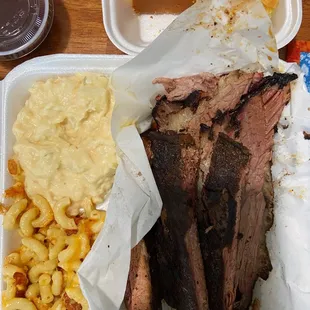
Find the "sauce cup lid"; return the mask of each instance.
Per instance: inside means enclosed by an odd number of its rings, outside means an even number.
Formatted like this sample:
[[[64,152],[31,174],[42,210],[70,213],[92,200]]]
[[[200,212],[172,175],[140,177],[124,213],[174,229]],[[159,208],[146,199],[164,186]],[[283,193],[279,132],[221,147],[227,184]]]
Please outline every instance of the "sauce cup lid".
[[[0,60],[6,60],[19,58],[29,53],[39,46],[41,42],[45,39],[51,27],[54,13],[53,4],[53,0],[0,0]]]

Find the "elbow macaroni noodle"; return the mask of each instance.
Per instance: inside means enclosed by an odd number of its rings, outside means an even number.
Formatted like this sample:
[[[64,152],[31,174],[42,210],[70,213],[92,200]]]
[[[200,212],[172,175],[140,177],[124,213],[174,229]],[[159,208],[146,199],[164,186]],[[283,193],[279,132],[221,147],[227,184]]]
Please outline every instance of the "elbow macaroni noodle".
[[[70,199],[68,198],[64,198],[56,203],[55,206],[54,210],[55,218],[56,221],[62,228],[70,230],[74,230],[78,228],[77,227],[73,219],[68,217],[66,214],[66,210],[67,208],[70,204]]]
[[[37,283],[41,274],[46,273],[50,274],[56,269],[57,265],[57,261],[55,258],[54,260],[50,260],[43,262],[41,262],[33,266],[29,271],[28,276],[31,283]]]
[[[3,268],[3,277],[4,279],[8,278],[12,279],[13,278],[15,273],[20,273],[25,274],[25,272],[22,268],[12,264],[5,264]]]
[[[63,285],[63,275],[61,271],[54,271],[53,275],[52,276],[52,287],[51,287],[53,295],[55,296],[59,296],[61,294]]]
[[[10,264],[15,265],[21,267],[22,265],[21,257],[19,253],[13,253],[9,254],[5,259],[4,262],[5,266],[6,264]]]
[[[34,205],[38,208],[40,212],[40,216],[36,219],[32,221],[33,228],[34,227],[36,228],[41,227],[46,227],[54,218],[53,211],[47,200],[43,197],[39,195],[35,195],[32,200],[33,200]]]
[[[39,279],[39,283],[40,293],[41,299],[44,304],[48,304],[52,302],[54,298],[54,297],[52,293],[51,282],[51,276],[47,274],[42,274]]]
[[[35,310],[37,309],[33,303],[27,299],[25,298],[12,298],[6,305],[5,310]]]
[[[41,261],[46,261],[48,257],[48,250],[43,243],[42,243],[38,240],[34,238],[30,238],[28,237],[22,239],[22,244],[26,247],[32,250],[37,256],[40,262]]]
[[[34,228],[32,224],[32,220],[33,222],[39,214],[39,209],[37,208],[31,208],[22,215],[20,221],[20,229],[23,235],[27,237],[33,236]]]
[[[15,229],[17,225],[17,219],[20,214],[26,209],[27,205],[27,201],[26,199],[22,199],[12,205],[9,209],[7,213],[6,213],[3,221],[3,225],[4,229],[11,230]]]
[[[3,309],[8,310],[21,309],[25,310],[46,309],[63,310],[67,309],[67,303],[73,303],[83,310],[88,309],[88,304],[81,291],[77,275],[77,271],[89,251],[105,220],[105,211],[95,210],[91,200],[84,199],[85,209],[82,216],[74,218],[67,216],[66,211],[70,204],[70,199],[65,198],[56,203],[56,208],[52,209],[47,200],[39,195],[35,195],[32,199],[19,197],[5,212],[3,223],[4,228],[9,230],[18,229],[21,236],[21,247],[10,254],[5,258],[3,268],[3,279],[6,284],[6,289],[3,293],[2,300]]]
[[[31,284],[29,285],[27,290],[25,294],[26,298],[30,300],[34,300],[35,298],[39,296],[40,292],[40,287],[38,283],[34,283],[36,284]]]
[[[5,294],[5,298],[8,300],[15,298],[16,293],[17,289],[16,291],[15,279],[13,278],[8,278],[6,284],[7,285],[6,289],[4,293]]]

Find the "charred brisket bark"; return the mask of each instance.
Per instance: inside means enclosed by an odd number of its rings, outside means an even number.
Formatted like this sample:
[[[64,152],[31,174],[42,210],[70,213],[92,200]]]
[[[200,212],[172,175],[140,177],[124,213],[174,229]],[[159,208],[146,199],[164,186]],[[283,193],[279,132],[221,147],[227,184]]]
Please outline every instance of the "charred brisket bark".
[[[241,71],[235,71],[228,74],[219,76],[206,75],[177,79],[158,79],[154,82],[163,82],[167,92],[166,96],[160,96],[152,114],[157,125],[144,138],[145,146],[156,182],[163,200],[163,210],[160,218],[145,238],[149,257],[152,292],[151,301],[152,309],[161,309],[161,300],[164,299],[171,307],[182,310],[199,309],[222,310],[247,309],[250,304],[254,285],[258,277],[267,278],[271,267],[265,240],[265,234],[272,224],[272,207],[273,193],[270,166],[274,129],[278,122],[284,106],[290,99],[290,82],[298,77],[294,74],[276,74],[264,78],[261,73],[245,73]]]
[[[256,73],[246,73],[237,70],[226,75],[222,75],[217,81],[216,90],[213,90],[215,96],[211,97],[204,97],[204,93],[192,85],[186,85],[186,79],[182,79],[181,81],[184,85],[179,88],[190,90],[187,97],[181,101],[169,101],[166,96],[159,98],[152,114],[160,132],[165,132],[171,131],[180,132],[187,132],[191,134],[196,142],[199,146],[199,138],[200,124],[211,126],[213,121],[220,115],[232,110],[240,103],[241,96],[247,94],[248,90],[258,83],[262,77],[262,74]],[[197,90],[200,94],[199,102],[198,106],[193,109],[184,103],[187,99],[193,96],[193,92],[197,93]]]
[[[205,270],[207,287],[209,295],[209,308],[219,310],[230,308],[235,298],[234,287],[234,281],[236,270],[237,240],[238,236],[240,211],[240,190],[244,176],[245,169],[250,157],[249,151],[239,143],[234,141],[221,132],[214,146],[209,173],[205,182],[202,195],[202,207],[198,212],[198,221],[199,235]]]
[[[195,215],[196,189],[199,160],[199,153],[191,136],[175,134],[168,135],[154,132],[148,135],[151,145],[151,156],[150,163],[163,200],[163,210],[160,218],[145,239],[151,256],[151,263],[156,267],[151,269],[152,282],[159,287],[160,299],[164,299],[173,308],[186,310],[195,309],[207,309],[208,305],[203,264],[199,245],[197,227]]]

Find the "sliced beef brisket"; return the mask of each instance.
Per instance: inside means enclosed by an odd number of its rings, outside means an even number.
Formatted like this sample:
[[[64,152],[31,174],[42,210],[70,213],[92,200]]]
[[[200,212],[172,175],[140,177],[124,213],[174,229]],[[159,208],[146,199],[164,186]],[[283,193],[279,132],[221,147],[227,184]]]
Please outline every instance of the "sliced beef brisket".
[[[192,92],[199,91],[203,93],[203,97],[212,98],[217,90],[217,88],[219,77],[209,73],[202,73],[196,75],[185,77],[171,79],[169,78],[158,78],[153,81],[154,84],[162,84],[166,91],[167,95],[167,99],[170,101],[183,100],[187,98]]]
[[[160,218],[145,239],[151,256],[151,263],[155,264],[156,268],[151,268],[152,282],[159,286],[160,296],[173,308],[186,310],[195,309],[207,309],[208,305],[203,264],[200,249],[195,214],[196,192],[199,163],[199,153],[190,135],[174,134],[169,135],[151,131],[148,136],[151,145],[150,164],[163,201],[163,210]]]
[[[259,271],[261,269],[258,254],[259,246],[265,238],[264,220],[264,216],[266,205],[263,189],[265,180],[266,169],[268,169],[272,154],[274,128],[278,122],[286,101],[290,88],[279,83],[267,89],[251,98],[246,105],[242,107],[238,115],[242,119],[240,123],[240,136],[238,140],[249,149],[252,155],[249,164],[242,191],[242,202],[240,218],[240,232],[243,236],[238,245],[238,272],[237,283],[241,299],[235,306],[236,309],[245,309],[251,301],[252,290],[257,279],[260,276]]]
[[[226,112],[234,109],[239,104],[241,96],[247,93],[250,87],[254,84],[258,83],[262,77],[262,75],[257,73],[245,73],[241,71],[234,71],[226,75],[223,75],[219,78],[216,90],[213,97],[204,97],[202,92],[200,92],[200,97],[195,96],[196,101],[199,100],[199,104],[195,103],[190,105],[185,103],[187,98],[192,97],[192,93],[196,89],[190,89],[192,92],[182,101],[169,101],[166,96],[159,99],[153,111],[153,116],[161,132],[173,131],[178,132],[187,132],[191,134],[195,140],[197,145],[199,144],[199,135],[200,125],[203,124],[207,126],[211,126],[213,120],[221,116]]]
[[[128,310],[153,310],[153,299],[154,295],[152,291],[151,277],[150,272],[149,261],[149,257],[144,240],[142,240],[136,247],[132,249],[131,254],[131,261],[130,268],[126,290],[124,301]]]
[[[241,144],[233,140],[221,132],[214,146],[209,171],[204,186],[202,196],[202,206],[198,210],[198,225],[199,235],[205,270],[207,287],[209,295],[209,303],[210,309],[230,309],[235,299],[235,277],[236,271],[237,241],[239,228],[239,224],[241,200],[240,190],[244,179],[245,169],[250,157],[249,151]]]
[[[149,272],[151,276],[152,296],[145,299],[150,301],[144,309],[148,310],[150,304],[152,310],[160,310],[162,298],[174,309],[246,310],[251,302],[253,286],[258,277],[267,278],[271,267],[265,240],[265,234],[272,224],[272,207],[273,193],[270,170],[274,128],[278,122],[284,106],[290,99],[290,82],[298,77],[294,74],[281,74],[265,77],[260,73],[247,73],[240,71],[234,71],[228,74],[217,76],[205,74],[177,79],[157,79],[153,83],[163,83],[167,94],[159,97],[152,113],[157,126],[143,136],[144,143],[156,182],[163,200],[163,210],[160,218],[145,238],[149,259]]]

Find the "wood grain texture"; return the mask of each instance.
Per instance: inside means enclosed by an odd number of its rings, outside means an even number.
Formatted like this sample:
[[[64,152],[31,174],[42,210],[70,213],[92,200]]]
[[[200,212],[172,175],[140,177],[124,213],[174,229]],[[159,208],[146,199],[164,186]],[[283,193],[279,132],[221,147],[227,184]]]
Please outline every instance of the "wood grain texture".
[[[27,60],[35,57],[57,53],[72,53],[95,54],[124,54],[116,48],[108,38],[103,25],[102,14],[101,0],[54,0],[55,4],[55,13],[53,25],[50,33],[46,39],[39,48],[29,55],[21,59],[7,62],[0,62],[0,79],[3,79],[7,73],[17,65]],[[296,39],[303,40],[310,40],[310,0],[303,0],[303,21]],[[281,57],[284,58],[285,50],[281,51]]]
[[[297,40],[301,40],[310,41],[310,1],[308,0],[303,0],[302,2],[303,10],[303,14],[301,27],[296,37]]]
[[[36,50],[26,57],[12,61],[6,61],[0,62],[0,79],[3,79],[10,70],[19,64],[27,60],[35,57],[57,53],[71,53],[94,54],[124,54],[116,48],[108,38],[104,28],[103,22],[101,0],[54,0],[55,11],[53,24],[50,33],[43,43]]]

